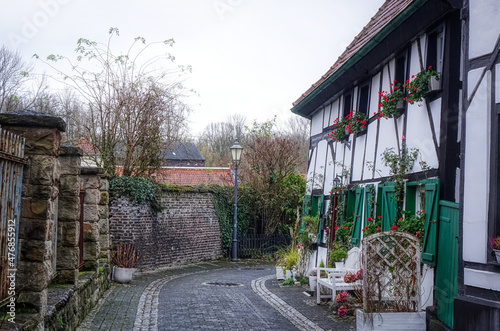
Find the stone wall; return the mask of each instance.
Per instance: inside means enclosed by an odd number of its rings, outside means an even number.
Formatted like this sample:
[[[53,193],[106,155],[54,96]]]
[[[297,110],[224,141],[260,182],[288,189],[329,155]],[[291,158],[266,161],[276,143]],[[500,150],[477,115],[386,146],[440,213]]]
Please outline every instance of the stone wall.
[[[112,201],[110,208],[110,231],[113,243],[134,243],[141,253],[140,268],[147,269],[222,257],[220,229],[218,220],[210,196],[210,192],[192,191],[163,191],[162,205],[165,209],[157,214],[147,205],[132,204],[127,198],[120,198]]]
[[[110,275],[107,179],[103,176],[102,169],[81,169],[82,149],[69,146],[61,146],[62,134],[65,130],[66,124],[60,117],[29,111],[21,111],[10,113],[0,114],[0,123],[3,128],[26,139],[25,148],[26,164],[23,171],[23,183],[21,197],[21,213],[18,230],[19,239],[17,243],[18,251],[15,300],[16,322],[14,329],[32,330],[59,329],[74,330],[92,306],[96,304],[100,296],[110,285]],[[83,215],[83,254],[80,250],[80,219]],[[83,271],[79,270],[81,254],[84,258]],[[63,328],[61,321],[65,323]]]

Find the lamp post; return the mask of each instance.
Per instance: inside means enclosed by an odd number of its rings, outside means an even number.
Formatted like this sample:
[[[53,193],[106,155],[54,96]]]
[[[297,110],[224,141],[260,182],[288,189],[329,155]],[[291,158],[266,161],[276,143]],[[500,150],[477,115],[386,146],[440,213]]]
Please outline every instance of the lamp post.
[[[237,189],[238,185],[237,172],[239,162],[240,162],[243,149],[239,144],[237,139],[234,144],[230,148],[233,164],[235,166],[234,185],[234,211],[233,228],[232,251],[232,261],[235,262],[237,261]]]

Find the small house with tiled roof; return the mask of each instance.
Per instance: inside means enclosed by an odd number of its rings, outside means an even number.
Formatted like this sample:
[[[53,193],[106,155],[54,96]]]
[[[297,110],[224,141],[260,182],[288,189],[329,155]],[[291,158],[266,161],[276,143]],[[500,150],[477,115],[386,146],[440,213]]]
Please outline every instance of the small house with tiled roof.
[[[173,142],[162,149],[163,165],[171,167],[204,167],[205,163],[205,159],[194,143],[190,142]]]
[[[500,164],[499,160],[500,90],[500,24],[500,5],[498,1],[468,0],[387,0],[334,64],[293,103],[292,112],[311,120],[311,129],[307,192],[304,211],[323,218],[319,242],[332,242],[322,237],[325,232],[333,239],[335,226],[352,222],[351,245],[363,246],[363,229],[374,219],[380,218],[382,231],[397,227],[397,216],[403,212],[425,219],[422,252],[424,286],[423,308],[438,321],[432,326],[437,330],[500,330],[500,264],[493,253],[488,238],[500,236]],[[414,162],[404,170],[399,181],[395,180],[387,157],[392,155],[404,163],[413,158]],[[326,260],[327,244],[320,245],[316,254]]]

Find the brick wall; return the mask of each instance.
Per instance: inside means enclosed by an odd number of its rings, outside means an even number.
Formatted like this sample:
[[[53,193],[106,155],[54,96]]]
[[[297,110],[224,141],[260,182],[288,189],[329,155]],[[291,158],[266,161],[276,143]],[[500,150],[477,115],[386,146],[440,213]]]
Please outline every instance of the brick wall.
[[[113,200],[110,206],[110,231],[113,243],[134,243],[141,253],[140,268],[147,269],[209,259],[217,258],[222,256],[220,231],[219,223],[210,196],[209,192],[189,191],[177,192],[169,191],[163,191],[162,204],[165,208],[162,212],[156,213],[149,206],[133,204],[126,198],[121,198]]]

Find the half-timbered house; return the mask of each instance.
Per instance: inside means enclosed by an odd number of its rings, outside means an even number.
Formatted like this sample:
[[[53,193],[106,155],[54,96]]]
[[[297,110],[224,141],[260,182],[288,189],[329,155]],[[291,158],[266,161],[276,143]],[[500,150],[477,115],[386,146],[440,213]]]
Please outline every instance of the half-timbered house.
[[[500,330],[500,265],[492,254],[488,239],[500,235],[500,172],[498,127],[500,123],[500,60],[498,55],[500,44],[500,2],[484,0],[388,0],[327,72],[294,103],[292,112],[311,120],[311,130],[306,203],[311,214],[319,214],[324,219],[323,228],[329,228],[332,237],[336,224],[352,221],[351,244],[357,246],[362,245],[363,231],[368,219],[381,219],[381,230],[388,230],[397,225],[399,215],[425,215],[422,257],[424,264],[424,293],[428,316],[434,315],[442,329],[471,330]],[[420,100],[415,101],[417,79],[434,70],[438,73],[438,86],[427,91]],[[315,262],[326,258],[327,247],[319,246]],[[397,98],[405,99],[389,112],[389,104]],[[339,123],[355,114],[358,121]],[[401,95],[392,94],[397,89]]]

